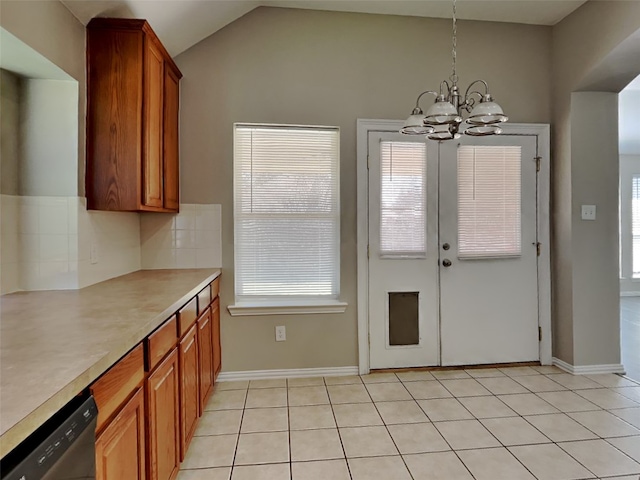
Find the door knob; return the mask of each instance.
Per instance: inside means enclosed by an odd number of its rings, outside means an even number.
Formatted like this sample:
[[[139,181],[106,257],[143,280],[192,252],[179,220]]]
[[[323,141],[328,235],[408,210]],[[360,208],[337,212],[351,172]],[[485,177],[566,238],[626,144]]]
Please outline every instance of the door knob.
[[[444,243],[442,246],[443,250],[445,250],[445,251],[450,249],[450,244],[448,243]]]
[[[445,267],[450,267],[452,264],[451,260],[447,259],[445,259],[442,261],[442,265]]]

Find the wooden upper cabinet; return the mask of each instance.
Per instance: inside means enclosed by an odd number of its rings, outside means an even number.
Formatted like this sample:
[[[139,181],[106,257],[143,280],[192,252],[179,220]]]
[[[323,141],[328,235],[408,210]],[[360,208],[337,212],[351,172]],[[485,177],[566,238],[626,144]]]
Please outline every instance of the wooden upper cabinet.
[[[163,154],[164,164],[164,208],[171,210],[178,210],[179,206],[179,90],[180,72],[166,64],[164,74],[164,150]]]
[[[183,76],[146,21],[142,20],[95,18],[87,25],[87,165],[85,182],[88,208],[97,210],[177,212],[179,207],[178,169],[179,80]]]
[[[153,40],[146,36],[145,41],[145,49],[146,57],[145,61],[144,90],[145,99],[144,106],[145,111],[143,131],[144,135],[143,156],[143,184],[144,192],[143,205],[150,207],[163,208],[163,128],[164,64],[162,53]]]

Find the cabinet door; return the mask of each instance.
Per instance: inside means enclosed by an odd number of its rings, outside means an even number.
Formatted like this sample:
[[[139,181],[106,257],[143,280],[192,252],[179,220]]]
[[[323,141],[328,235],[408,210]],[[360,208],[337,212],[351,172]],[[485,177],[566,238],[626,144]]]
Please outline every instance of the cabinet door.
[[[136,392],[112,421],[107,426],[96,440],[96,480],[145,480],[145,446],[144,423],[144,395],[143,388],[139,388]]]
[[[111,210],[137,210],[140,200],[140,173],[142,129],[140,124],[143,106],[143,51],[144,37],[141,31],[111,30],[100,28],[87,28],[87,104],[86,127],[86,168],[85,183],[88,209]]]
[[[180,459],[179,404],[178,350],[174,349],[168,356],[149,376],[147,380],[148,440],[149,459],[148,472],[149,480],[174,480],[178,474]]]
[[[200,379],[199,398],[200,412],[203,412],[207,400],[212,390],[213,384],[213,355],[212,332],[211,310],[208,307],[203,314],[197,321],[198,329],[199,361],[199,381]]]
[[[164,89],[164,154],[163,158],[164,168],[164,208],[166,209],[178,211],[179,207],[179,78],[175,71],[170,67],[165,64]]]
[[[197,325],[195,323],[185,335],[179,345],[180,386],[181,424],[181,434],[180,438],[181,450],[181,461],[184,460],[188,446],[193,436],[198,418],[199,414],[198,362]]]
[[[211,307],[212,313],[212,325],[213,359],[214,382],[221,369],[221,348],[220,325],[220,317],[219,298],[216,298]]]
[[[164,91],[163,87],[164,75],[164,62],[162,53],[153,41],[146,37],[145,42],[144,100],[143,135],[144,140],[142,161],[143,181],[143,195],[142,202],[143,206],[163,208],[163,202],[163,103]]]

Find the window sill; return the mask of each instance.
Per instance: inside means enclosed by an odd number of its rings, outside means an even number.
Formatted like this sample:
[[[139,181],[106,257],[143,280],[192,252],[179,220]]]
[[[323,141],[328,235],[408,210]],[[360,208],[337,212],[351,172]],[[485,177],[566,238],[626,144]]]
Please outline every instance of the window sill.
[[[344,313],[348,305],[346,302],[342,302],[335,300],[330,301],[312,301],[301,303],[281,301],[281,302],[260,303],[240,302],[234,305],[229,305],[227,308],[231,316],[251,316],[274,315],[291,315],[314,314],[323,314]]]

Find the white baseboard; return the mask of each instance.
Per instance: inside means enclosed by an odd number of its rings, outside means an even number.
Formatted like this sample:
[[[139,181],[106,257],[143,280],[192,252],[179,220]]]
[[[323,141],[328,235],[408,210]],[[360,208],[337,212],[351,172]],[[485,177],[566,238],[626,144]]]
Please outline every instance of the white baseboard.
[[[620,293],[620,297],[640,297],[640,291],[621,291]]]
[[[569,373],[577,375],[600,374],[612,373],[621,374],[625,374],[625,370],[623,364],[607,364],[593,365],[575,366],[557,358],[553,357],[552,364]]]
[[[226,372],[221,372],[216,380],[222,382],[228,381],[268,379],[293,378],[331,376],[335,376],[358,375],[358,366],[348,366],[346,367],[310,368],[294,369],[262,370]]]

